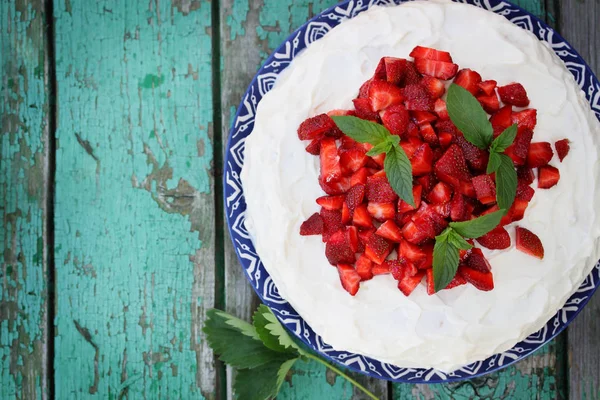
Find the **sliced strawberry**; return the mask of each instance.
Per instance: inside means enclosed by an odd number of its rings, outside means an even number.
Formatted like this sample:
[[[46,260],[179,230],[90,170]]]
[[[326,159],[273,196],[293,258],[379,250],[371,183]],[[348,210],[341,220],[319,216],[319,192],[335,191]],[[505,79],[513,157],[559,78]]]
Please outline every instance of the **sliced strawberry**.
[[[341,211],[337,210],[328,210],[322,207],[320,214],[323,220],[323,241],[325,242],[336,232],[342,229],[344,226],[342,222],[342,218]]]
[[[404,213],[412,211],[419,207],[421,200],[422,190],[422,186],[420,185],[414,185],[413,188],[413,196],[415,204],[416,207],[414,207],[403,200],[399,198],[398,205],[398,213]]]
[[[395,203],[383,203],[369,202],[367,209],[370,215],[374,218],[379,221],[383,221],[395,218],[396,208]]]
[[[511,118],[511,122],[517,124],[519,129],[520,130],[524,128],[528,128],[534,130],[537,123],[537,110],[533,109],[526,109],[519,112],[513,112]]]
[[[516,227],[516,248],[521,251],[534,257],[541,259],[543,259],[544,255],[544,248],[542,243],[538,236],[527,229],[520,227]]]
[[[373,278],[372,267],[372,263],[370,259],[363,254],[357,259],[355,266],[356,271],[360,277],[362,281],[369,280]]]
[[[455,141],[460,147],[466,160],[468,165],[473,169],[479,171],[484,171],[487,167],[489,159],[489,154],[488,152],[477,147],[466,140],[460,132],[455,135]]]
[[[417,226],[413,221],[409,221],[411,222],[406,223],[402,229],[402,232],[405,239],[411,243],[416,244],[421,244],[430,238],[430,234],[426,231]]]
[[[385,222],[377,229],[376,233],[380,236],[393,242],[400,242],[402,239],[402,233],[400,229],[391,219]]]
[[[350,247],[354,253],[358,252],[359,245],[358,230],[355,226],[348,226],[346,229],[346,238],[350,246]]]
[[[415,59],[419,58],[439,61],[443,61],[452,63],[452,59],[450,53],[431,48],[419,46],[416,46],[411,52],[408,56],[415,58]]]
[[[494,182],[489,175],[480,175],[473,178],[472,182],[476,192],[477,198],[482,204],[491,204],[496,202],[496,187]]]
[[[424,76],[421,81],[421,85],[425,88],[432,99],[438,99],[442,97],[446,91],[445,85],[441,80],[428,76]]]
[[[529,151],[527,157],[527,165],[532,168],[540,167],[548,164],[553,156],[553,151],[550,143],[546,142],[536,142],[530,144]]]
[[[482,81],[481,75],[475,71],[468,69],[461,69],[457,74],[454,83],[464,88],[468,91],[473,95],[477,95],[480,89],[479,85]]]
[[[512,221],[518,221],[523,219],[525,211],[527,208],[529,204],[529,202],[524,200],[519,199],[515,199],[513,204],[509,212]]]
[[[371,108],[375,111],[383,110],[393,105],[399,104],[404,101],[404,97],[402,93],[402,90],[393,84],[385,81],[373,81],[369,88],[369,98],[371,102]]]
[[[548,189],[556,185],[560,178],[560,173],[558,169],[549,165],[539,167],[538,172],[538,188],[544,189]]]
[[[502,101],[506,104],[510,104],[519,107],[527,107],[530,102],[525,89],[521,84],[517,83],[513,83],[505,86],[498,87],[498,92]]]
[[[390,185],[387,179],[384,175],[374,175],[367,178],[366,192],[366,196],[369,202],[386,203],[390,203],[394,202],[398,199],[398,195],[394,191]]]
[[[533,133],[532,129],[525,127],[519,130],[512,145],[505,150],[505,154],[509,156],[513,160],[514,164],[519,166],[525,164],[529,150]]]
[[[569,140],[567,139],[563,139],[556,142],[555,143],[555,148],[559,158],[560,162],[564,161],[563,160],[567,155],[570,149]]]
[[[322,137],[325,135],[335,137],[341,137],[342,133],[337,127],[334,121],[326,114],[321,114],[307,119],[298,127],[298,137],[302,140],[311,140]]]
[[[493,278],[493,274],[489,272],[485,273],[473,269],[463,265],[458,267],[458,273],[468,282],[470,283],[478,289],[482,291],[489,291],[493,290],[494,286]]]
[[[363,150],[357,148],[353,148],[340,152],[340,165],[342,174],[347,176],[352,174],[360,169],[366,165],[368,161],[368,157]]]
[[[356,116],[359,118],[366,120],[378,122],[379,120],[379,114],[372,109],[371,105],[371,101],[367,98],[358,98],[353,100],[353,103],[355,108]]]
[[[529,202],[533,198],[535,191],[535,190],[529,186],[530,185],[525,182],[520,180],[518,182],[516,194],[516,198],[522,200]]]
[[[405,296],[409,296],[414,290],[421,282],[426,273],[425,271],[421,271],[414,276],[410,277],[411,276],[406,276],[403,280],[398,283],[398,288]]]
[[[488,261],[483,254],[482,250],[478,248],[472,248],[469,256],[466,260],[466,265],[471,268],[478,271],[486,273],[491,271],[491,266]]]
[[[324,230],[324,224],[323,219],[318,213],[314,213],[314,214],[301,224],[300,231],[300,235],[305,236],[322,234]]]
[[[439,204],[446,203],[450,201],[452,196],[452,188],[447,184],[443,182],[438,182],[433,188],[430,192],[427,197],[430,202],[434,204]]]
[[[358,292],[360,285],[361,277],[352,265],[342,263],[337,265],[337,267],[341,283],[343,287],[350,295],[354,296]]]
[[[345,198],[342,194],[338,196],[324,196],[317,198],[316,202],[322,207],[327,210],[341,210]]]
[[[341,218],[342,224],[347,225],[352,219],[352,213],[348,207],[348,206],[345,201],[342,207],[341,214]]]
[[[450,218],[454,221],[462,221],[466,219],[466,203],[463,195],[456,191],[453,196],[452,200],[450,204]]]
[[[435,294],[436,293],[435,288],[433,269],[430,269],[426,271],[426,278],[427,292],[430,296]]]
[[[358,227],[369,228],[373,227],[373,223],[372,218],[367,209],[367,204],[362,204],[357,207],[354,211],[352,220],[354,225]]]
[[[419,246],[413,244],[406,240],[401,240],[399,248],[399,257],[402,257],[409,261],[416,267],[419,269],[427,269],[432,267],[433,257],[433,245],[431,244]]]
[[[470,179],[470,174],[467,168],[466,162],[463,153],[458,145],[454,144],[449,147],[441,158],[435,163],[434,170],[437,178],[456,187],[460,187],[460,181],[465,181]]]
[[[426,89],[422,86],[418,84],[412,84],[407,86],[401,90],[406,100],[405,102],[405,106],[407,110],[416,111],[432,111],[434,102],[432,98]]]
[[[373,234],[369,239],[365,249],[365,255],[372,261],[376,264],[381,265],[393,249],[392,243],[377,234]]]
[[[437,99],[434,104],[434,111],[438,116],[441,120],[445,120],[449,119],[449,115],[447,110],[447,106],[445,101],[441,99]]]
[[[401,104],[397,104],[386,109],[380,112],[380,116],[384,126],[394,135],[402,136],[407,132],[409,120],[409,116],[408,112],[405,107]]]
[[[365,194],[365,185],[361,184],[356,184],[347,192],[345,200],[348,207],[351,212],[353,212],[363,202]]]
[[[480,82],[478,86],[485,94],[485,95],[490,96],[495,93],[496,85],[497,87],[497,82],[494,80],[485,80],[487,81]]]
[[[527,184],[530,184],[534,182],[535,176],[532,169],[526,166],[522,166],[517,168],[517,174],[519,181],[521,181]]]
[[[433,171],[433,154],[431,148],[428,144],[422,144],[414,153],[410,159],[412,167],[412,172],[413,176],[418,176],[428,174]]]
[[[477,99],[481,105],[487,113],[492,114],[499,110],[500,108],[500,103],[497,95],[494,92],[494,94],[487,96],[489,95],[481,95],[477,96]]]
[[[352,175],[350,182],[351,187],[353,187],[357,185],[358,184],[366,185],[367,179],[371,174],[371,173],[368,168],[361,168]]]
[[[326,249],[325,253],[328,260],[334,266],[341,263],[355,263],[355,253],[351,247],[348,236],[344,230],[339,230],[332,235],[326,242]]]
[[[457,73],[458,69],[458,65],[449,62],[430,60],[431,59],[416,58],[415,61],[415,67],[421,74],[444,80],[448,80],[453,78]]]
[[[319,178],[319,183],[324,192],[330,195],[338,195],[346,193],[350,187],[350,177],[343,177],[337,181],[328,182],[324,182],[323,179]]]
[[[480,244],[485,247],[492,250],[501,250],[510,247],[511,242],[510,237],[507,231],[502,227],[498,227],[491,231],[487,234],[477,239]]]
[[[308,146],[306,147],[306,151],[310,154],[315,155],[319,155],[320,153],[320,147],[321,139],[317,138],[312,140]]]
[[[335,140],[330,138],[323,138],[321,142],[320,156],[321,180],[326,183],[337,181],[342,177],[342,173],[339,161]]]

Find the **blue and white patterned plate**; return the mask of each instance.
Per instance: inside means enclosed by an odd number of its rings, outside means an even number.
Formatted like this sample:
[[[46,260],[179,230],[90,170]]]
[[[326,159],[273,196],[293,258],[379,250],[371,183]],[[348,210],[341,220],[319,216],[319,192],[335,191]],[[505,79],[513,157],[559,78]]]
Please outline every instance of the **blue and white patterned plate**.
[[[508,351],[463,367],[451,373],[443,373],[434,369],[403,368],[350,352],[335,350],[313,331],[287,301],[281,298],[274,283],[262,264],[244,225],[246,206],[240,178],[240,174],[244,160],[245,138],[252,133],[257,106],[262,98],[272,87],[278,74],[287,67],[298,53],[346,19],[351,18],[373,6],[398,4],[407,0],[347,0],[325,11],[306,23],[296,31],[268,58],[251,83],[238,109],[227,145],[224,176],[224,199],[228,225],[235,250],[248,279],[263,302],[270,307],[282,323],[302,341],[321,355],[350,369],[378,378],[401,382],[424,383],[441,383],[471,378],[499,370],[526,357],[551,340],[565,328],[583,308],[600,284],[600,262],[596,266],[577,291],[544,327]],[[507,2],[496,0],[454,0],[459,2],[472,4],[503,16],[522,28],[532,32],[540,39],[548,43],[569,69],[584,92],[596,115],[600,120],[600,84],[589,67],[576,51],[561,36],[539,19],[522,9]]]

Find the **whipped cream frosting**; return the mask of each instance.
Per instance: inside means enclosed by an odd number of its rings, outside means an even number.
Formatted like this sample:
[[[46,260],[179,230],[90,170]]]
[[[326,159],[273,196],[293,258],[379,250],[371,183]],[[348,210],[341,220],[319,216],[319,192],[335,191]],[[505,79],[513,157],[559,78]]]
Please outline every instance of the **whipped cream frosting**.
[[[590,272],[599,256],[600,225],[598,215],[598,146],[600,127],[581,91],[560,59],[532,34],[512,24],[502,17],[473,6],[438,0],[409,2],[398,6],[376,7],[340,24],[301,53],[278,78],[273,88],[259,103],[253,132],[246,140],[244,165],[241,177],[247,205],[246,225],[258,253],[281,294],[322,338],[336,349],[358,353],[403,367],[435,368],[446,372],[506,350],[540,328],[557,312]],[[351,297],[341,286],[337,270],[328,263],[320,236],[299,236],[300,224],[319,209],[314,199],[324,194],[318,184],[319,158],[307,153],[296,132],[300,123],[308,117],[334,109],[350,109],[361,84],[371,77],[380,58],[386,56],[406,58],[417,44],[449,51],[459,67],[476,69],[484,79],[496,79],[501,86],[515,81],[523,84],[539,117],[533,140],[553,142],[566,137],[571,141],[571,152],[561,164],[556,155],[550,163],[560,170],[561,178],[558,185],[548,190],[538,190],[519,225],[537,234],[545,246],[545,257],[541,261],[515,249],[514,226],[507,226],[514,242],[510,249],[502,251],[483,250],[493,269],[495,290],[483,293],[470,284],[428,296],[424,281],[408,298],[401,294],[392,276],[378,276],[362,284],[357,296]]]

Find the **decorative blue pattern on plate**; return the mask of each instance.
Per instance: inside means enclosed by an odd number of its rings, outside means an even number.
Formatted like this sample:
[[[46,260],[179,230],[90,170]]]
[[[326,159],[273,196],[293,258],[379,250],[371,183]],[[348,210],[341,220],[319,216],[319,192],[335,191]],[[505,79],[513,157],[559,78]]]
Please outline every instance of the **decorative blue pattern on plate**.
[[[327,32],[347,18],[351,18],[373,6],[398,4],[406,0],[349,0],[327,10],[306,23],[291,35],[267,60],[255,77],[243,98],[235,117],[228,143],[225,161],[224,184],[226,217],[235,250],[248,279],[263,302],[268,305],[283,324],[307,345],[322,355],[355,371],[364,373],[373,377],[401,382],[424,383],[439,383],[471,378],[499,370],[526,357],[559,334],[583,308],[600,284],[600,262],[596,266],[577,291],[543,328],[504,353],[494,355],[488,359],[465,366],[451,373],[445,373],[432,369],[402,368],[361,355],[343,351],[337,351],[323,341],[279,294],[277,288],[262,264],[244,226],[245,211],[246,207],[240,179],[240,174],[244,159],[245,138],[252,132],[257,105],[262,97],[271,89],[278,74],[287,67],[294,57],[309,44],[324,36]],[[596,115],[600,120],[600,83],[582,58],[562,37],[540,20],[517,6],[499,0],[454,0],[459,2],[472,4],[504,16],[515,24],[533,33],[540,39],[548,43],[554,51],[564,62],[585,94]]]

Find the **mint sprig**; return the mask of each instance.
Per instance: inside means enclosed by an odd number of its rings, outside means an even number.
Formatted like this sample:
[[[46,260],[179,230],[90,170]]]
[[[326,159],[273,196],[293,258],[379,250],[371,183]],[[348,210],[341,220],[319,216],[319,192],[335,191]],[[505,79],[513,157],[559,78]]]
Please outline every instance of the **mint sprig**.
[[[366,155],[375,156],[382,153],[387,154],[384,163],[384,168],[386,175],[391,187],[398,195],[403,200],[414,207],[413,186],[412,166],[405,152],[399,144],[400,140],[398,136],[392,134],[382,125],[352,116],[333,116],[332,118],[340,130],[346,135],[358,142],[363,143],[368,143],[374,146]]]
[[[219,355],[219,359],[235,368],[237,372],[234,388],[237,398],[251,400],[268,400],[277,396],[286,376],[297,360],[315,360],[346,379],[372,399],[377,400],[376,396],[341,370],[306,350],[294,341],[267,306],[261,304],[253,316],[253,325],[220,310],[212,309],[207,312],[207,318],[203,330],[206,334],[208,343],[215,353]]]
[[[503,153],[514,141],[518,131],[517,125],[513,124],[502,132],[495,140],[493,136],[493,128],[484,109],[476,98],[467,90],[456,84],[452,84],[448,90],[447,103],[448,112],[451,120],[463,134],[466,140],[481,149],[488,150],[490,154],[486,174],[496,173],[496,195],[498,207],[502,209],[508,210],[514,202],[517,186],[517,175],[511,158]]]
[[[460,258],[460,250],[467,250],[474,247],[465,240],[480,237],[497,227],[505,213],[504,209],[485,215],[469,221],[459,222],[452,222],[440,235],[436,237],[433,254],[433,266],[434,288],[436,292],[446,288],[455,276],[458,269]]]

